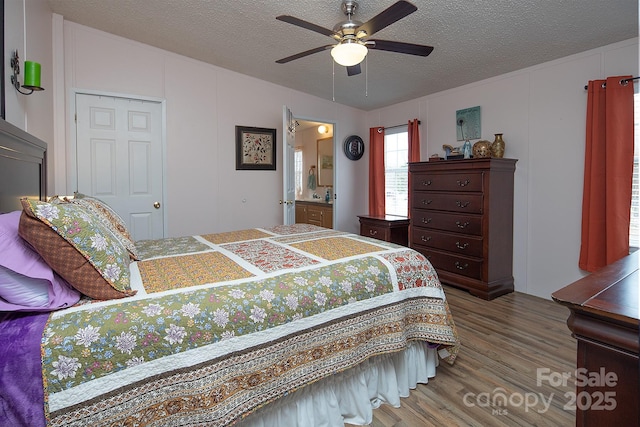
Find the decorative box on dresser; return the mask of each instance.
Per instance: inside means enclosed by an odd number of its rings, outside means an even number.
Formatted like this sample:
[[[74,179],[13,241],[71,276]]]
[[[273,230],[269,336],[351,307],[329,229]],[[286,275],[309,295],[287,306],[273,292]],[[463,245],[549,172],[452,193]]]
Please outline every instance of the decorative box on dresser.
[[[497,158],[456,160],[409,163],[411,202],[411,217],[410,246],[425,255],[431,262],[443,283],[466,289],[473,295],[486,299],[491,299],[513,291],[513,212],[515,159]]]

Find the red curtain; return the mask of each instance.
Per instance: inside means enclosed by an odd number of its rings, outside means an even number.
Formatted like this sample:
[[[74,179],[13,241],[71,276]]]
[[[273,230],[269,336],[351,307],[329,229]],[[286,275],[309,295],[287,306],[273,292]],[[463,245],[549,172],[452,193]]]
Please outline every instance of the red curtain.
[[[370,136],[369,140],[370,144],[369,157],[369,215],[376,216],[385,216],[385,176],[384,153],[384,128],[380,127],[370,128]]]
[[[417,118],[414,120],[408,120],[408,149],[409,153],[408,160],[410,162],[420,162],[420,143],[419,126],[420,122]],[[411,217],[411,178],[409,173],[408,188],[408,216]]]
[[[634,126],[633,109],[633,85],[631,81],[624,83],[620,81],[632,76],[610,77],[605,80],[589,81],[588,88],[585,169],[582,211],[582,231],[579,267],[584,270],[592,272],[629,254],[629,231],[633,165]]]
[[[413,120],[408,120],[408,126],[409,162],[416,162],[420,161],[420,142],[419,127],[420,121],[417,119]]]

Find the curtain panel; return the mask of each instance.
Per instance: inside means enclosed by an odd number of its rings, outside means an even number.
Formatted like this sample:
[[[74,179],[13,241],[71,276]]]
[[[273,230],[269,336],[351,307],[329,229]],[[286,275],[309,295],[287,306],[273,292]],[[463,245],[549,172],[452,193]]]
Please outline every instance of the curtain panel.
[[[370,145],[369,156],[369,215],[376,216],[380,216],[385,214],[385,175],[384,152],[384,127],[374,127],[370,129],[370,136],[369,141]]]
[[[593,272],[629,254],[629,231],[632,184],[634,136],[633,97],[633,84],[629,81],[623,84],[621,81],[632,76],[616,76],[601,80],[589,81],[588,88],[585,162],[582,213],[581,242],[579,267],[584,270]]]
[[[420,162],[420,143],[419,126],[420,122],[417,118],[414,120],[408,120],[408,147],[409,155],[408,162]],[[411,197],[412,193],[411,182],[411,177],[409,172],[408,181],[408,217],[411,217],[411,210],[412,202]]]

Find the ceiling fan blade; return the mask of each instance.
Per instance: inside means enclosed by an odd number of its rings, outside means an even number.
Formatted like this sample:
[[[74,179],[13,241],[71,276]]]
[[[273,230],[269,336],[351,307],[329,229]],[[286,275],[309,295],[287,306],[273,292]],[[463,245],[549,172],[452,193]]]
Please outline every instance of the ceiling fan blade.
[[[319,33],[333,38],[340,41],[340,35],[333,31],[317,25],[289,15],[282,15],[276,17],[276,19],[285,22]]]
[[[276,63],[282,64],[301,58],[332,48],[335,45],[325,45],[327,46],[323,46],[312,49],[284,58],[277,60]]]
[[[346,67],[347,71],[347,75],[350,76],[357,75],[361,73],[361,68],[360,64],[357,64],[353,66],[348,66]]]
[[[366,36],[370,36],[388,26],[416,11],[417,7],[407,1],[402,0],[397,2],[388,8],[360,26],[356,31],[356,34],[361,31],[366,31]]]
[[[426,57],[435,49],[431,46],[393,41],[383,40],[368,40],[367,44],[367,48],[387,51],[420,56]],[[374,44],[368,44],[369,42],[374,42]]]

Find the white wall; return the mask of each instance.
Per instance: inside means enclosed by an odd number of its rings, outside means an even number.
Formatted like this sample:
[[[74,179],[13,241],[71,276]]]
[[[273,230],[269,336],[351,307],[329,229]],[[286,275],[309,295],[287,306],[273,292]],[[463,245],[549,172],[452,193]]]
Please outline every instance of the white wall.
[[[165,51],[63,20],[63,52],[54,52],[55,56],[65,56],[61,92],[66,94],[66,118],[57,121],[56,146],[67,146],[74,131],[70,98],[75,90],[99,91],[132,97],[139,96],[166,100],[166,192],[167,236],[187,235],[278,224],[283,222],[282,208],[278,201],[282,198],[282,106],[287,105],[297,117],[335,123],[336,141],[354,133],[362,135],[365,115],[362,111],[324,100]],[[235,171],[235,125],[277,128],[277,171]],[[336,159],[338,194],[334,215],[335,228],[350,231],[358,231],[358,221],[352,212],[362,212],[365,205],[365,195],[362,191],[362,176],[366,176],[364,161],[352,163],[343,154]],[[65,171],[71,164],[68,152],[66,157],[56,157],[55,193],[64,194],[73,189]]]
[[[443,154],[442,144],[457,146],[455,116],[456,110],[480,105],[481,109],[481,123],[482,139],[493,140],[495,133],[503,133],[506,144],[505,157],[516,158],[514,221],[514,274],[516,290],[550,299],[551,293],[583,276],[577,265],[579,257],[587,93],[584,88],[588,81],[614,75],[638,75],[638,39],[633,39],[558,60],[374,111],[368,113],[367,126],[391,126],[415,117],[421,119],[421,156],[423,161],[435,153]]]
[[[53,140],[53,117],[52,112],[54,95],[52,89],[53,78],[52,74],[52,15],[46,0],[11,0],[4,2],[5,24],[4,62],[5,66],[5,120],[48,143],[48,150],[47,154],[51,159],[55,153],[51,144]],[[27,95],[19,94],[11,83],[12,70],[10,64],[12,53],[18,51],[20,71],[18,81],[22,84],[24,77],[24,61],[29,60],[41,63],[41,85],[46,90]],[[53,163],[48,161],[48,178],[51,183],[54,175]]]
[[[51,37],[52,27],[51,12],[45,0],[12,0],[4,2],[5,12],[5,52],[4,56],[5,70],[5,120],[47,142],[51,141],[53,122],[51,112],[53,99],[52,86],[52,60]],[[24,77],[24,61],[29,60],[41,63],[41,85],[46,90],[28,95],[19,94],[11,83],[12,70],[10,64],[12,53],[18,51],[20,71],[18,81],[22,84]]]

